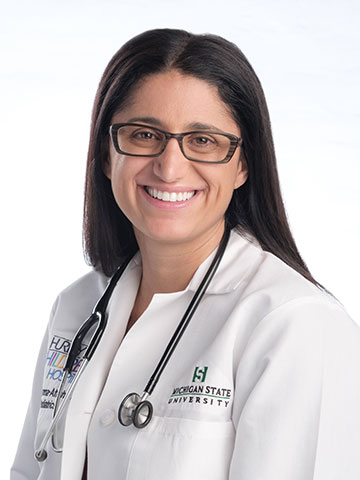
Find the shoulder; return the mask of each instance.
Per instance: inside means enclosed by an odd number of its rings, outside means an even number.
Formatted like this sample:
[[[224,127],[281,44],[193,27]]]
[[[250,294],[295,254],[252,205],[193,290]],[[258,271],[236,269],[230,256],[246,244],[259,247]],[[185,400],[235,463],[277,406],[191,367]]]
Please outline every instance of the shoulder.
[[[359,335],[360,328],[349,316],[344,307],[335,297],[312,283],[280,259],[271,253],[263,250],[255,239],[242,237],[234,231],[234,241],[231,245],[230,256],[227,261],[228,275],[236,279],[236,287],[233,291],[238,300],[238,305],[252,312],[254,333],[258,334],[262,332],[271,336],[283,334],[292,331],[314,332],[316,329],[324,335],[341,335],[354,333],[355,337]]]
[[[262,296],[263,300],[267,301],[269,312],[291,302],[308,302],[312,300],[317,303],[335,307],[343,308],[342,304],[333,296],[308,280],[278,257],[267,251],[263,250],[255,238],[251,237],[245,237],[233,230],[232,237],[233,241],[230,245],[231,249],[229,253],[228,264],[228,274],[237,280],[235,287],[241,291],[241,297],[256,296]]]
[[[237,327],[240,333],[244,331],[244,323],[247,332],[246,339],[241,343],[241,334],[236,342],[239,346],[238,357],[238,365],[244,379],[246,373],[253,379],[258,379],[272,372],[277,379],[286,374],[290,382],[293,375],[304,378],[316,368],[319,375],[321,371],[333,376],[334,382],[347,372],[354,379],[356,366],[360,361],[360,327],[348,314],[343,305],[333,296],[313,284],[273,254],[262,250],[256,242],[249,242],[253,262],[246,272],[246,280],[238,285],[234,293],[237,297],[236,310]],[[241,255],[234,259],[234,269],[241,261]],[[360,392],[360,383],[357,390]]]
[[[51,319],[51,323],[57,322],[66,323],[71,319],[72,324],[82,323],[92,310],[105,289],[109,279],[102,273],[96,270],[92,270],[75,281],[61,291],[57,297],[52,310]]]

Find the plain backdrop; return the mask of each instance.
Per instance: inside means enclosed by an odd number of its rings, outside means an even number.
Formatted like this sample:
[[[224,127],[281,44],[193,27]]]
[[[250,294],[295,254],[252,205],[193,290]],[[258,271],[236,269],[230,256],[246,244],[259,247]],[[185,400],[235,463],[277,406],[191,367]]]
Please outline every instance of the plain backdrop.
[[[147,29],[159,27],[183,28],[196,33],[215,33],[235,42],[247,56],[261,80],[270,110],[282,189],[291,227],[299,249],[315,278],[335,294],[355,320],[359,323],[358,285],[360,230],[359,101],[360,69],[359,1],[303,0],[174,1],[64,0],[2,2],[0,15],[1,83],[1,190],[2,309],[1,364],[3,369],[1,393],[2,458],[0,477],[6,478],[15,452],[29,398],[35,361],[51,307],[59,291],[89,270],[82,258],[82,209],[85,165],[92,103],[101,74],[113,54],[129,38]]]

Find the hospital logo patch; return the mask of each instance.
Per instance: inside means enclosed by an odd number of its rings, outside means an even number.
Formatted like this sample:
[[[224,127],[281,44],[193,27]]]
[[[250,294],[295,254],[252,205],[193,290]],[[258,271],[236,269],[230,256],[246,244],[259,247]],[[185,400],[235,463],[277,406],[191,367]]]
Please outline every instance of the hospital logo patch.
[[[71,341],[68,339],[58,335],[54,335],[50,343],[49,348],[47,353],[41,401],[41,408],[53,410],[55,406],[55,401],[58,394],[58,386],[59,386],[63,376],[63,371],[71,345]],[[72,372],[68,375],[67,379],[68,383],[72,382],[82,362],[81,354],[80,356],[76,358]],[[82,345],[81,353],[86,349],[87,345]],[[61,398],[65,397],[66,391],[64,390],[61,394]]]

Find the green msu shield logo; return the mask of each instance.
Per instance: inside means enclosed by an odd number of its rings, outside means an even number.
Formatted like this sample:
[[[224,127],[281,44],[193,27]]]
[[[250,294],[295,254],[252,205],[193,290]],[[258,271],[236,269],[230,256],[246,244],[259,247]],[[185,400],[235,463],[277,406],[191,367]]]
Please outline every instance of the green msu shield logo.
[[[208,366],[201,367],[197,366],[194,371],[192,382],[204,382],[205,380],[208,368]]]

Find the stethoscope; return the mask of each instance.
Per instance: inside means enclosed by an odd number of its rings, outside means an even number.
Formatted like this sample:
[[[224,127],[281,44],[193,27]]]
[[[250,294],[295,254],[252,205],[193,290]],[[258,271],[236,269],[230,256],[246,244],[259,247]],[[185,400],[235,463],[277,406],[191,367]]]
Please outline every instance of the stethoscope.
[[[63,450],[57,447],[54,436],[55,428],[86,366],[93,356],[105,330],[107,322],[107,315],[106,310],[111,296],[116,285],[126,268],[132,257],[131,254],[118,269],[110,280],[107,287],[88,318],[81,326],[74,337],[67,359],[54,407],[53,417],[40,446],[35,452],[35,457],[40,463],[47,458],[46,445],[51,436],[52,449],[60,454]],[[224,253],[231,231],[226,227],[214,258],[203,279],[191,300],[180,322],[168,344],[159,362],[149,380],[141,396],[136,393],[130,393],[125,396],[119,407],[118,414],[118,420],[124,427],[132,424],[137,428],[143,428],[150,423],[153,413],[153,406],[147,398],[151,395],[163,371],[196,310],[212,279],[215,274]],[[83,340],[87,334],[96,324],[97,326],[85,351],[76,375],[73,379],[64,398],[59,402],[67,378],[72,372],[74,364],[82,349]]]

